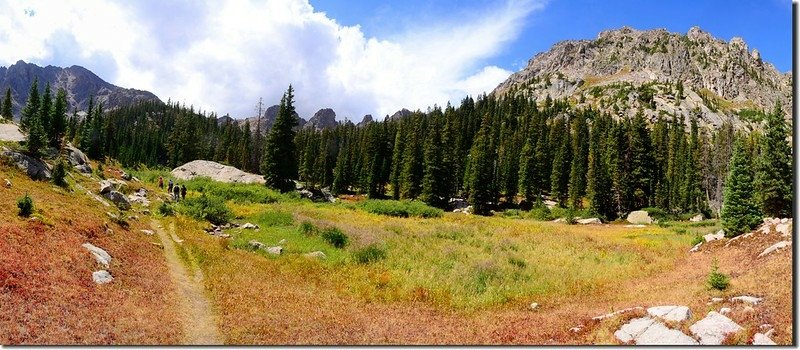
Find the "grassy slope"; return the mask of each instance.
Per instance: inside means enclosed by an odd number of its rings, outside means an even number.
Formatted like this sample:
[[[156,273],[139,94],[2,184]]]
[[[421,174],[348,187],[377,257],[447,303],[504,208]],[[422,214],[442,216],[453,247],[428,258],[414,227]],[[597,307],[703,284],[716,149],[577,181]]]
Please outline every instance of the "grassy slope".
[[[573,335],[566,330],[597,315],[626,307],[671,304],[690,305],[697,320],[714,307],[706,305],[709,297],[720,294],[708,290],[705,283],[712,256],[719,257],[721,269],[734,277],[732,287],[724,295],[755,294],[767,297],[758,318],[735,311],[732,317],[753,333],[761,322],[779,326],[774,339],[783,344],[791,341],[791,285],[779,276],[791,276],[791,265],[786,263],[786,251],[752,269],[752,259],[743,259],[734,248],[688,255],[694,233],[710,233],[718,228],[708,223],[664,227],[626,228],[619,226],[578,226],[495,217],[488,218],[449,213],[439,219],[394,218],[367,213],[350,204],[320,204],[286,199],[271,204],[230,204],[240,221],[260,224],[260,231],[232,229],[229,241],[210,236],[201,231],[207,225],[187,218],[169,218],[185,229],[180,234],[206,274],[206,284],[221,319],[228,343],[246,344],[437,343],[463,344],[484,343],[614,343],[613,328],[631,315],[589,327],[591,331]],[[330,246],[317,236],[303,236],[298,228],[304,221],[321,228],[335,226],[348,234],[352,242],[343,251]],[[358,265],[352,260],[352,252],[373,243],[387,250],[387,259],[368,265]],[[272,246],[285,238],[284,253],[280,258],[246,249],[251,238]],[[321,262],[301,255],[319,249],[329,257]],[[535,312],[527,309],[531,301],[541,304]],[[768,289],[758,286],[771,276]]]
[[[110,222],[105,212],[117,210],[102,205],[75,188],[76,181],[92,191],[97,191],[97,181],[75,174],[76,178],[69,180],[74,192],[66,191],[44,182],[34,182],[13,166],[0,163],[0,179],[7,178],[14,184],[11,189],[0,187],[0,313],[0,344],[153,344],[176,343],[181,339],[181,331],[174,310],[175,300],[161,249],[149,243],[155,239],[138,232],[146,225],[133,220],[128,230]],[[115,279],[111,284],[97,285],[91,280],[91,273],[101,268],[81,244],[90,242],[108,251],[113,259],[110,270]],[[17,216],[16,200],[26,192],[33,198],[40,221],[34,222]]]

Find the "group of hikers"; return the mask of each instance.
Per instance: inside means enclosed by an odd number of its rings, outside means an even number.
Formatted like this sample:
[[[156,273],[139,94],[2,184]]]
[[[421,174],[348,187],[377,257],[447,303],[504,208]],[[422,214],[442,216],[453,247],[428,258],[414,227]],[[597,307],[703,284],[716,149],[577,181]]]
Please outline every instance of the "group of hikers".
[[[172,179],[169,179],[167,192],[172,196],[173,200],[178,201],[185,199],[187,189],[185,185],[186,184],[182,185],[174,184]],[[164,184],[163,177],[159,176],[158,185],[160,189],[164,189]]]

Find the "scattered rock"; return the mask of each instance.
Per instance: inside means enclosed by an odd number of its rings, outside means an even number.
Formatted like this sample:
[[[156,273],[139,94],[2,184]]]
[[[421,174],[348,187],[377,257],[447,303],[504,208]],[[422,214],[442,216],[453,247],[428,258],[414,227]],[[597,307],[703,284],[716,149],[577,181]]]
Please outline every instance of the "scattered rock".
[[[703,236],[705,242],[708,242],[716,240],[720,240],[724,238],[725,237],[723,229],[716,232],[718,233],[712,234],[707,234]]]
[[[638,210],[640,211],[633,211],[629,213],[626,219],[629,223],[634,224],[652,224],[652,219],[646,211]]]
[[[700,339],[700,345],[720,345],[727,335],[741,331],[743,328],[725,316],[715,311],[712,311],[708,313],[706,317],[690,326],[690,330],[694,335]]]
[[[320,251],[315,251],[313,252],[312,252],[304,254],[304,256],[309,258],[326,259],[326,256],[324,252]]]
[[[750,306],[747,306],[742,309],[742,312],[746,314],[750,314],[755,313],[755,309],[754,308]]]
[[[82,246],[88,250],[95,258],[98,263],[108,268],[109,264],[110,264],[112,259],[110,255],[104,250],[100,248],[89,243],[84,243]]]
[[[149,236],[153,235],[155,233],[151,230],[150,230],[143,229],[139,231]]]
[[[12,186],[12,184],[9,179],[4,179],[4,186],[7,188],[11,188]]]
[[[551,221],[554,223],[561,223],[566,221],[566,220],[562,218],[558,218]]]
[[[113,280],[113,276],[107,271],[105,270],[100,270],[92,273],[92,277],[93,281],[97,284],[103,284],[111,282]]]
[[[122,210],[126,210],[130,209],[131,205],[126,196],[120,192],[114,191],[109,191],[102,195],[108,199],[115,204],[118,208]]]
[[[20,169],[24,170],[29,177],[35,180],[50,180],[51,178],[50,168],[41,160],[33,158],[21,153],[12,151],[4,147],[0,149],[0,154],[11,159]]]
[[[266,247],[267,246],[260,242],[255,240],[252,240],[248,242],[248,244],[253,250],[262,249]]]
[[[722,302],[724,299],[725,298],[713,297],[712,296],[711,301],[715,303]]]
[[[756,305],[762,301],[764,299],[760,298],[751,296],[739,296],[737,297],[732,297],[730,300],[733,302],[741,301],[742,302],[748,303],[754,305]]]
[[[774,341],[769,338],[770,337],[765,334],[761,333],[756,333],[753,337],[752,345],[777,345]]]
[[[535,302],[534,302],[530,304],[529,307],[532,310],[536,310],[539,306],[539,304]]]
[[[691,317],[691,312],[688,307],[684,306],[659,306],[655,307],[651,307],[647,309],[648,314],[653,317],[657,317],[667,321],[674,321],[681,322],[687,320]]]
[[[593,225],[598,224],[602,224],[602,221],[598,218],[588,218],[584,219],[579,219],[575,221],[579,224],[586,225],[592,224]]]
[[[697,341],[680,331],[668,328],[662,323],[648,317],[633,319],[628,323],[622,326],[619,330],[614,333],[615,337],[621,341],[626,343],[632,341],[637,345],[698,345]]]
[[[791,241],[780,241],[767,248],[761,253],[757,257],[760,258],[778,250],[787,247],[791,245]]]
[[[129,174],[123,171],[121,175],[121,178],[127,181],[133,180],[132,179],[132,175]]]
[[[279,246],[274,246],[276,247],[270,247],[266,248],[266,250],[269,254],[276,255],[280,255],[282,252],[283,248]]]
[[[466,199],[460,198],[450,198],[448,203],[450,208],[452,208],[454,211],[460,209],[464,209],[470,206]]]
[[[569,330],[571,332],[576,333],[580,332],[583,328],[583,325],[579,325],[579,326],[574,327]]]
[[[244,225],[240,226],[243,229],[255,229],[259,228],[259,226],[251,223],[245,223]]]
[[[719,310],[719,312],[720,314],[725,315],[729,314],[732,310],[730,309],[732,308],[724,307]]]
[[[699,251],[699,249],[703,242],[701,242],[697,244],[692,248],[691,248],[689,252],[695,252]]]
[[[791,228],[790,224],[786,223],[782,223],[777,225],[776,224],[775,230],[776,232],[781,234],[782,236],[786,236],[791,235]]]
[[[689,219],[690,222],[698,222],[703,221],[704,218],[702,214],[699,214]]]

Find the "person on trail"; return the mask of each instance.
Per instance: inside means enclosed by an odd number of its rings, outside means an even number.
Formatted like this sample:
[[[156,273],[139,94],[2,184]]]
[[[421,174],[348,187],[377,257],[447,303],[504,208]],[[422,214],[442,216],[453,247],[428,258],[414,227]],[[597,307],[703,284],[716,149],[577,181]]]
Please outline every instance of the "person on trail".
[[[172,179],[169,179],[168,184],[168,190],[167,192],[171,194],[173,191],[173,184],[174,186]]]
[[[158,183],[159,188],[160,188],[162,191],[164,187],[163,178],[162,176],[159,176]]]
[[[181,185],[180,194],[181,192],[181,198],[182,200],[185,199],[186,194],[187,190],[186,186],[185,185]]]
[[[175,201],[178,201],[180,198],[180,186],[176,184],[173,188],[173,197]]]

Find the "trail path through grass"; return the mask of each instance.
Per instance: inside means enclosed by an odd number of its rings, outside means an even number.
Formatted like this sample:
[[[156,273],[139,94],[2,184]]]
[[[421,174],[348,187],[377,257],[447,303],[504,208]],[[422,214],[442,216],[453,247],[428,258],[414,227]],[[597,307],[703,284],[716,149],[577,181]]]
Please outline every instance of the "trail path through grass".
[[[170,275],[178,290],[180,302],[180,314],[183,325],[184,335],[183,344],[201,344],[206,345],[223,344],[210,303],[205,295],[202,284],[203,276],[202,272],[191,257],[189,257],[190,267],[185,266],[178,255],[176,243],[180,245],[183,241],[176,236],[174,222],[170,227],[169,233],[154,219],[151,224],[163,245]]]

